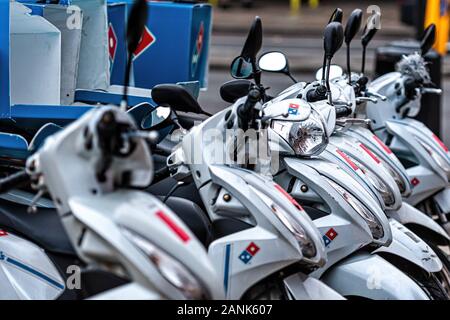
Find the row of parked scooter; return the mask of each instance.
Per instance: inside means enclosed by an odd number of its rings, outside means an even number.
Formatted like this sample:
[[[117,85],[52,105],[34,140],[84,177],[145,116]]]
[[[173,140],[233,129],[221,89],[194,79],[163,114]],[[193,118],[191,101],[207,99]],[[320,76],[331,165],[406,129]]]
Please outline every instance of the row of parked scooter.
[[[362,10],[355,9],[342,27],[342,10],[336,9],[324,31],[324,63],[313,82],[296,81],[289,71],[287,59],[282,52],[268,52],[258,57],[263,38],[261,19],[255,18],[240,56],[233,61],[230,71],[234,79],[221,86],[221,97],[232,105],[211,116],[199,106],[191,84],[159,85],[151,90],[156,107],[146,103],[128,108],[126,89],[122,105],[97,107],[63,129],[49,123],[38,132],[31,143],[33,152],[23,166],[13,159],[1,159],[8,176],[0,181],[0,299],[394,299],[447,300],[450,294],[449,231],[447,216],[450,211],[450,153],[446,146],[424,124],[412,119],[421,107],[434,108],[420,105],[421,94],[441,94],[431,81],[424,57],[433,45],[436,31],[433,25],[426,29],[419,49],[399,62],[396,71],[371,80],[362,72],[351,72],[350,44],[362,27]],[[134,53],[146,20],[146,1],[136,1],[128,21],[128,51]],[[264,71],[288,75],[295,83],[275,97],[269,95],[263,82]],[[347,48],[347,72],[330,62],[345,41]],[[362,32],[363,55],[376,30],[368,24]]]

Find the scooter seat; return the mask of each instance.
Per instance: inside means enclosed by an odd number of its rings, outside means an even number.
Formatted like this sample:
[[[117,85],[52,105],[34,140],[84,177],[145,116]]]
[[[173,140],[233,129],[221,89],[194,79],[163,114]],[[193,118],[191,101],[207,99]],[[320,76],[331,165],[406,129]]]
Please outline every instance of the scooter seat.
[[[72,255],[76,255],[75,251],[70,241],[58,215],[55,209],[45,208],[38,208],[37,213],[28,213],[26,205],[20,204],[5,200],[0,200],[0,228],[3,228],[10,232],[29,240],[34,243],[40,246],[45,250],[56,253]]]

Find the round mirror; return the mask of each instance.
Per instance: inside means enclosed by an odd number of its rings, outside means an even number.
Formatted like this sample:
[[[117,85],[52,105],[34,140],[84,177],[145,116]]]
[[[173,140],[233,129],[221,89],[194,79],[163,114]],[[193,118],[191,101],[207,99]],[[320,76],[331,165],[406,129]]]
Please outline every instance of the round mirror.
[[[340,77],[343,75],[343,70],[340,66],[336,65],[331,65],[330,68],[330,80]],[[321,68],[317,71],[316,76],[316,80],[321,81],[322,79],[322,72],[323,68]]]
[[[252,63],[244,58],[244,57],[240,56],[235,59],[232,63],[231,68],[231,74],[233,78],[238,79],[248,79],[252,77],[253,73],[253,68]]]
[[[288,68],[288,64],[286,56],[283,53],[279,52],[269,52],[262,55],[259,60],[259,68],[264,71],[273,72],[285,72]]]
[[[155,109],[147,116],[143,119],[141,123],[141,127],[144,129],[151,129],[156,127],[164,122],[168,119],[170,118],[171,112],[171,108],[169,107],[164,107],[160,106]]]

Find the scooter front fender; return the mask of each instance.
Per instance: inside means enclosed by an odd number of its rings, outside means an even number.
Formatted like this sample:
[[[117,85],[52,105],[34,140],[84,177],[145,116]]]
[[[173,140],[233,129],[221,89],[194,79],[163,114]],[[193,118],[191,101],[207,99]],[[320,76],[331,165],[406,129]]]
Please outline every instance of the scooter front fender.
[[[285,287],[293,300],[345,300],[345,298],[333,289],[323,283],[323,282],[312,277],[310,277],[302,273],[298,273],[291,275],[283,280]]]
[[[447,187],[435,195],[434,194],[434,199],[439,206],[443,213],[448,214],[450,213],[450,186],[447,186]]]
[[[410,278],[401,271],[378,255],[371,255],[365,252],[359,252],[343,260],[331,268],[321,279],[326,284],[345,297],[355,296],[375,300],[430,300],[425,292]]]
[[[442,227],[431,218],[425,214],[414,207],[404,202],[399,210],[393,211],[388,211],[387,213],[389,217],[394,219],[400,223],[404,225],[416,225],[421,227],[430,232],[435,236],[439,237],[439,244],[446,244],[450,241],[450,237]]]
[[[442,270],[442,263],[435,253],[427,244],[411,231],[403,225],[391,218],[390,223],[392,231],[393,239],[392,243],[387,247],[381,247],[371,253],[373,254],[382,253],[388,253],[406,260],[412,263],[428,272],[434,273]]]

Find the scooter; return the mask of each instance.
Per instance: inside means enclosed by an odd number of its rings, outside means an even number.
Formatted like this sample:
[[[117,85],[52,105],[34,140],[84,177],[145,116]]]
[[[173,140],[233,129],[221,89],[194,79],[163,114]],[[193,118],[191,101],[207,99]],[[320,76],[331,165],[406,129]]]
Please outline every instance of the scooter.
[[[337,222],[333,220],[335,214],[347,217],[349,210],[343,211],[344,206],[335,202],[336,197],[330,197],[330,191],[325,187],[330,185],[334,187],[337,182],[327,183],[325,177],[333,179],[339,176],[338,167],[334,168],[333,174],[330,173],[332,169],[326,166],[326,161],[316,159],[300,160],[291,157],[300,154],[310,156],[321,152],[325,147],[320,148],[320,144],[327,145],[327,133],[334,131],[323,127],[320,121],[315,120],[314,114],[310,112],[310,118],[297,126],[291,121],[305,120],[305,110],[311,109],[306,102],[295,99],[279,100],[277,96],[263,110],[271,114],[285,110],[290,114],[294,113],[300,115],[286,120],[281,119],[273,120],[271,128],[282,142],[281,144],[275,143],[275,148],[290,156],[284,158],[284,165],[275,178],[279,183],[287,189],[290,194],[303,202],[308,201],[314,206],[310,209],[317,218],[317,223],[322,220],[329,221],[323,227],[324,241],[330,245],[337,235],[350,233],[342,230],[337,232],[337,226],[331,227]],[[423,265],[416,243],[404,237],[409,231],[393,221],[391,222],[395,236],[395,242],[386,249],[383,247],[375,252],[385,251],[395,255],[400,253],[398,249],[408,245],[411,252],[400,252],[404,255],[427,272],[431,270],[434,272],[439,271],[442,266],[438,260],[434,259],[435,263],[428,265]],[[352,193],[358,192],[358,184],[351,176],[355,172],[350,172],[335,189],[341,192],[342,197],[352,199],[351,203],[360,203],[357,211],[354,207],[355,215],[362,210],[370,212],[378,212],[378,216],[384,217],[384,213],[378,209],[380,205],[368,195],[364,196],[360,191],[357,198]],[[282,57],[277,53],[264,56],[259,60],[265,70],[269,69],[273,71],[281,66],[287,66],[283,62]],[[342,245],[334,254],[335,261],[341,259],[344,252],[347,254],[353,251],[343,251]],[[372,213],[363,215],[360,213],[360,217],[372,216],[371,222],[377,225],[377,216]],[[429,248],[425,243],[421,242],[422,251],[429,252]],[[369,243],[376,239],[375,235],[369,233]],[[354,198],[361,200],[368,198],[364,205]],[[336,162],[323,156],[329,163]],[[349,240],[349,244],[355,245],[354,239]],[[318,109],[324,109],[322,100]],[[296,110],[292,111],[292,105],[297,106]],[[329,251],[331,263],[334,261]],[[430,252],[430,256],[435,258],[434,253]],[[288,69],[283,68],[283,72],[287,73]],[[343,185],[351,186],[346,190]],[[399,229],[403,229],[404,233],[399,233]],[[345,243],[345,239],[341,239],[341,244]],[[339,149],[335,149],[338,153],[342,153]],[[322,197],[328,196],[324,202]],[[314,205],[322,206],[317,209]],[[301,135],[295,133],[301,131]],[[313,133],[308,133],[309,129]],[[366,205],[371,202],[371,206]],[[340,223],[338,227],[343,227]],[[342,293],[338,288],[334,288]],[[352,190],[351,194],[348,190]]]
[[[379,264],[384,267],[384,274],[393,274],[395,278],[401,279],[404,283],[402,287],[405,291],[399,291],[395,288],[391,287],[387,284],[386,290],[378,291],[366,290],[369,292],[359,292],[365,290],[355,288],[358,286],[340,285],[340,289],[347,295],[356,295],[365,296],[372,298],[389,298],[393,299],[401,297],[404,299],[416,299],[418,298],[427,299],[428,297],[422,289],[416,285],[416,283],[390,264],[381,258],[379,257],[370,257],[367,263],[370,264],[374,263],[380,260]],[[237,58],[232,65],[232,72],[237,77],[245,78],[249,77],[249,72],[252,77],[256,78],[257,87],[262,88],[258,79],[259,73],[254,71],[251,61],[256,59],[243,55],[249,53],[244,48],[242,56]],[[239,118],[239,116],[235,116],[234,113],[229,110],[225,110],[224,112],[214,116],[212,119],[218,118],[221,122],[210,120],[205,121],[209,124],[210,128],[222,128],[224,122],[230,128],[234,127],[228,123],[232,122],[234,126],[235,118]],[[354,228],[353,232],[360,229],[361,234],[366,234],[366,244],[371,243],[373,240],[372,234],[367,222],[361,221],[361,216],[356,211],[355,216],[350,218],[351,221],[356,220],[356,227],[349,223],[348,229]],[[239,96],[237,92],[242,92],[241,88],[249,84],[245,82],[239,82],[230,83],[226,86],[222,87],[221,93],[230,97],[233,96]],[[342,267],[336,267],[336,277],[332,275],[330,282],[336,279],[341,278],[345,275],[349,279],[347,267],[351,269],[352,265],[355,261],[348,261],[347,266],[343,263]],[[390,228],[389,223],[383,213],[379,209],[378,213],[381,218],[385,222],[384,226],[387,227],[381,241],[389,242],[390,232]],[[208,184],[209,174],[206,179],[200,178],[205,175],[204,171],[195,171],[198,179],[200,179],[196,186],[203,186],[204,184]],[[279,112],[275,115],[264,115],[260,118],[268,121],[272,119],[272,117],[283,117],[290,112],[281,113]],[[366,281],[371,278],[369,274],[366,278],[355,273],[356,282],[362,284],[363,286]],[[188,153],[192,147],[192,142],[187,144],[186,136],[184,136],[183,142],[184,148],[183,146],[184,151]],[[215,152],[211,152],[210,149],[206,149],[205,155],[206,153],[208,162],[214,161],[214,156]],[[204,123],[192,130],[196,135],[201,137]],[[359,245],[354,243],[348,245],[347,250],[356,249],[360,246],[364,246],[365,242]],[[376,218],[371,214],[370,217],[372,217],[371,226],[375,228],[380,228],[376,222]],[[191,105],[191,111],[195,111],[195,108],[192,108],[193,102],[184,101],[184,105]],[[186,157],[183,155],[178,155],[177,158],[181,159],[182,163],[186,162]],[[318,278],[326,269],[319,269],[317,273]],[[172,157],[168,159],[169,166],[175,162]],[[218,193],[214,190],[213,194],[221,198],[222,193]],[[215,214],[209,211],[212,218],[219,218]],[[165,93],[165,97],[173,97],[174,94]],[[327,228],[330,234],[334,234],[334,229]],[[329,35],[335,36],[337,32],[329,31]],[[243,98],[240,98],[235,104],[235,106],[240,104]],[[386,279],[386,283],[396,283],[390,281],[394,278]],[[209,203],[205,200],[205,196],[202,193],[202,198],[205,203]],[[347,176],[343,176],[342,180],[346,181]],[[230,163],[234,163],[231,159],[227,159]],[[343,206],[348,209],[348,203]],[[341,213],[342,215],[345,211],[341,209]],[[343,196],[338,193],[338,197],[343,197]],[[369,196],[367,196],[368,201],[371,201]],[[372,199],[372,204],[376,206],[376,202],[375,204]],[[223,137],[219,134],[219,140]],[[203,148],[203,140],[200,144]],[[197,167],[191,164],[191,167],[197,168]],[[178,171],[179,165],[175,165]],[[209,188],[205,189],[210,193]],[[327,274],[329,274],[333,271],[328,271]],[[224,152],[226,156],[229,152]],[[262,166],[258,165],[256,167],[260,168]],[[362,257],[358,257],[358,262]],[[333,39],[335,37],[332,37],[327,40]],[[192,163],[192,159],[189,156],[189,158]],[[193,141],[199,141],[197,140],[190,139]],[[209,200],[211,196],[210,196],[206,199]],[[175,103],[173,99],[171,103]],[[181,101],[177,103],[181,105]],[[239,111],[235,112],[239,115]],[[208,123],[212,121],[212,125]],[[189,170],[181,170],[185,172]],[[342,272],[338,271],[342,268]],[[241,114],[246,114],[246,111]],[[262,95],[264,98],[264,91]],[[250,93],[249,97],[253,95]],[[225,115],[224,119],[221,118]],[[179,153],[178,151],[173,154]],[[172,93],[176,93],[173,90]],[[352,239],[353,242],[356,239]]]
[[[310,272],[324,265],[326,261],[325,249],[320,234],[301,206],[270,179],[256,172],[254,166],[244,157],[242,162],[238,161],[242,152],[252,143],[245,140],[239,141],[239,131],[253,128],[258,132],[255,108],[260,104],[260,87],[254,87],[247,96],[242,98],[230,107],[214,115],[188,132],[181,130],[180,142],[168,157],[166,174],[177,180],[180,185],[194,182],[212,225],[212,241],[208,246],[209,256],[222,276],[227,299],[257,299],[261,298],[310,299],[343,299],[340,295],[317,280],[306,275]],[[201,107],[182,87],[174,85],[160,85],[153,88],[152,98],[161,106],[171,108],[169,117],[171,123],[178,123],[176,109],[201,113]],[[262,35],[261,19],[256,18],[249,33],[242,53],[249,60],[261,49]],[[239,63],[250,63],[243,58]],[[157,174],[163,180],[163,175]]]

